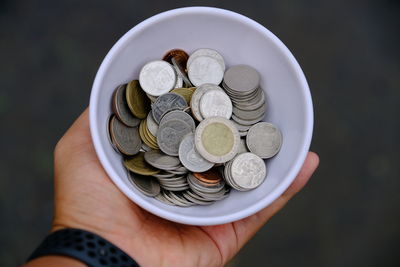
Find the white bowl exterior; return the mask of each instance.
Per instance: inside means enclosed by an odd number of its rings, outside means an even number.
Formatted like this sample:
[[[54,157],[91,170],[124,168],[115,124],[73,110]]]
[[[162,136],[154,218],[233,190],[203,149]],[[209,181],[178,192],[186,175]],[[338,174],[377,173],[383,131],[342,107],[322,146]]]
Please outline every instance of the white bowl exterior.
[[[134,27],[121,38],[109,52],[99,68],[93,86],[90,101],[90,125],[93,142],[99,159],[109,176],[124,194],[140,206],[152,213],[175,222],[196,225],[211,225],[227,223],[252,215],[271,203],[283,193],[293,181],[303,164],[311,142],[313,123],[313,113],[311,96],[303,72],[292,54],[278,38],[260,24],[244,16],[227,10],[205,7],[190,7],[172,10],[153,16]],[[113,91],[119,85],[138,78],[141,67],[149,61],[161,58],[165,52],[174,48],[181,48],[190,53],[199,48],[213,48],[220,52],[225,60],[227,67],[239,64],[247,64],[257,69],[261,76],[261,85],[267,95],[268,111],[264,120],[276,124],[283,132],[283,144],[277,156],[267,162],[268,174],[264,183],[256,189],[248,192],[232,191],[229,197],[210,206],[197,206],[185,208],[166,205],[153,198],[146,197],[134,188],[128,180],[126,171],[123,166],[121,156],[115,152],[109,143],[106,130],[107,117],[112,113],[110,103]]]

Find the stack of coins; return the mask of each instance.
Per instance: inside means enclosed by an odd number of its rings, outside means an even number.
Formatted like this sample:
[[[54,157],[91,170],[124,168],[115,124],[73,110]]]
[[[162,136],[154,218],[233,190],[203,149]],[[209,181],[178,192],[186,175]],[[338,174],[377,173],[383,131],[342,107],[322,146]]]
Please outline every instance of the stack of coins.
[[[260,87],[260,76],[254,68],[246,65],[233,66],[225,72],[225,63],[223,57],[214,49],[202,48],[189,55],[181,49],[170,50],[161,60],[155,60],[143,65],[138,79],[116,88],[112,100],[113,113],[106,124],[110,142],[114,149],[124,157],[123,164],[128,171],[128,179],[138,191],[149,197],[154,197],[165,204],[185,207],[195,205],[208,205],[227,197],[231,189],[246,191],[256,188],[263,182],[267,174],[266,166],[263,159],[267,159],[277,154],[282,144],[282,134],[274,124],[259,121],[265,116],[266,104],[264,92]]]
[[[235,121],[239,131],[241,132],[241,136],[245,136],[250,126],[260,121],[264,118],[266,110],[266,104],[264,91],[260,88],[260,75],[255,69],[247,65],[237,65],[230,68],[226,71],[222,85],[225,90],[230,97],[233,103],[233,111],[232,120]]]

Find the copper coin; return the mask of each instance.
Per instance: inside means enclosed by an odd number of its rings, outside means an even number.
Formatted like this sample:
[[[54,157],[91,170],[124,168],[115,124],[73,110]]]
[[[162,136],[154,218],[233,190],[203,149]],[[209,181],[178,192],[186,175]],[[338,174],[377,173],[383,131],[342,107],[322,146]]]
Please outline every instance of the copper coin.
[[[222,178],[220,173],[217,169],[213,168],[209,170],[201,173],[193,173],[193,174],[196,178],[202,182],[210,184],[216,184],[220,182]]]
[[[164,55],[163,60],[169,62],[171,65],[172,63],[172,58],[176,58],[175,59],[180,66],[187,72],[186,66],[189,55],[184,51],[180,49],[174,49],[169,51]]]

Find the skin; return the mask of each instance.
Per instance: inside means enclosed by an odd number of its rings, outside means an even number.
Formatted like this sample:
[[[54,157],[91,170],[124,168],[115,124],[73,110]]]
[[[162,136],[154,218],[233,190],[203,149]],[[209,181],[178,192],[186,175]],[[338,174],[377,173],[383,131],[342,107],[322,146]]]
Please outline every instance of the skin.
[[[80,228],[96,233],[113,243],[130,255],[142,266],[222,266],[234,257],[238,252],[271,217],[275,214],[297,193],[303,188],[319,164],[319,159],[316,153],[309,152],[301,170],[292,184],[283,195],[266,208],[251,216],[235,222],[222,225],[210,226],[190,226],[167,221],[149,213],[139,207],[126,197],[113,183],[103,169],[97,157],[90,136],[87,109],[75,122],[57,144],[54,157],[55,175],[55,208],[52,231],[67,228]],[[85,266],[72,258],[57,256],[46,256],[31,261],[25,266],[48,266],[52,265],[67,266]]]

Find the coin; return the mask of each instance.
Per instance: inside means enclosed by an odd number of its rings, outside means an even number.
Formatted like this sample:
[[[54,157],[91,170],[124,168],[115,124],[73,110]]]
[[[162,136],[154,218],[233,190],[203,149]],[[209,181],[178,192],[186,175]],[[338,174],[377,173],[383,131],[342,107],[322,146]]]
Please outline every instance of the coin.
[[[218,170],[214,168],[213,169],[199,173],[200,172],[194,172],[193,175],[198,179],[204,183],[213,184],[219,183],[220,182],[222,178]]]
[[[194,132],[196,127],[193,118],[187,113],[183,111],[179,110],[174,110],[165,114],[162,118],[160,122],[160,124],[162,124],[169,120],[173,119],[177,119],[181,120],[185,122],[190,126],[191,126],[192,131]]]
[[[186,66],[189,56],[186,52],[180,49],[174,49],[169,51],[163,56],[163,60],[168,62],[168,63],[172,64],[172,58],[174,58],[179,65],[185,68],[186,68]],[[186,70],[185,71],[186,73]]]
[[[260,122],[251,127],[248,132],[247,139],[246,137],[247,146],[251,152],[257,155],[262,158],[266,159],[272,157],[278,153],[281,147],[282,143],[282,134],[280,130],[274,125],[270,123],[264,122]]]
[[[158,145],[163,152],[169,155],[174,156],[178,156],[179,145],[185,135],[192,132],[192,127],[182,120],[176,119],[171,119],[160,125],[157,134],[157,141]]]
[[[153,149],[158,149],[158,145],[156,141],[152,141],[148,136],[146,133],[145,128],[146,130],[146,120],[142,120],[139,126],[139,134],[142,141],[149,147]]]
[[[186,74],[185,69],[184,71],[183,65],[180,65],[175,58],[173,58],[171,59],[173,66],[174,66],[176,71],[179,78],[182,79],[186,86],[187,87],[193,87],[193,86]]]
[[[259,117],[252,120],[244,120],[240,118],[239,118],[234,114],[233,113],[231,119],[235,121],[239,124],[244,125],[249,125],[247,126],[253,125],[259,122],[264,118],[265,114],[264,114]]]
[[[231,118],[232,112],[232,103],[229,97],[226,93],[221,90],[212,89],[205,92],[201,98],[200,103],[200,112],[203,118],[215,117],[216,116],[223,117],[227,119]]]
[[[233,114],[234,114],[239,118],[246,120],[252,120],[261,116],[265,116],[266,106],[265,104],[260,107],[254,110],[243,110],[236,107],[233,107]]]
[[[153,103],[152,108],[152,113],[154,120],[158,123],[160,123],[160,121],[163,115],[172,110],[179,109],[183,109],[188,106],[185,100],[182,96],[174,93],[167,93],[158,97],[156,101]]]
[[[126,85],[121,85],[116,88],[116,89],[113,96],[113,99],[112,104],[113,110],[116,115],[121,122],[130,127],[134,127],[139,125],[140,121],[140,120],[133,115],[130,110],[128,106],[127,101],[125,94],[126,89]]]
[[[147,163],[144,159],[144,152],[139,152],[139,153],[133,156],[125,158],[123,162],[125,167],[130,171],[134,173],[147,176],[156,174],[160,172],[161,171],[157,169]]]
[[[207,92],[209,90],[219,90],[224,91],[219,86],[212,84],[204,84],[196,88],[192,96],[192,98],[190,104],[191,110],[193,115],[196,120],[201,121],[204,119],[201,114],[200,109],[200,101],[205,92]]]
[[[200,56],[208,56],[214,58],[221,66],[221,68],[225,70],[225,63],[223,58],[221,54],[215,50],[214,49],[206,48],[202,48],[195,50],[190,56],[187,61],[187,66],[191,65],[192,61],[196,58]]]
[[[146,94],[146,95],[152,104],[153,103],[157,100],[158,97],[157,96],[153,96],[147,93]]]
[[[120,152],[113,141],[111,137],[111,120],[115,115],[113,114],[109,116],[106,126],[107,128],[107,135],[109,142],[113,148],[117,153],[121,153]]]
[[[196,129],[195,136],[195,145],[198,152],[207,160],[214,163],[223,163],[228,161],[236,155],[239,144],[240,139],[238,131],[235,127],[232,122],[224,118],[220,117],[212,117],[204,120],[200,123]]]
[[[146,125],[150,133],[154,136],[156,136],[157,131],[158,129],[158,125],[154,120],[151,112],[149,112],[146,119],[147,124]]]
[[[143,90],[141,88],[138,80],[133,80],[127,84],[125,92],[125,97],[129,108],[133,115],[138,118],[141,119],[145,118],[147,114],[150,109],[150,102]]]
[[[188,67],[188,75],[191,82],[194,86],[199,86],[206,83],[209,83],[217,85],[220,84],[224,76],[224,71],[225,71],[217,60],[211,57],[207,56],[199,56],[194,58],[191,63]]]
[[[191,101],[191,99],[193,94],[196,89],[196,87],[190,87],[188,88],[176,88],[172,90],[171,89],[171,93],[175,93],[180,95],[184,98],[188,105]]]
[[[154,167],[155,167],[162,170],[172,170],[176,168],[176,166],[180,165],[180,160],[176,157],[170,156],[163,153],[159,150],[150,150],[152,151],[145,152],[144,157],[147,163],[148,163]]]
[[[194,141],[194,135],[193,133],[189,133],[184,137],[179,146],[179,158],[183,165],[189,170],[193,172],[201,172],[206,171],[213,167],[215,165],[205,159],[196,151]]]
[[[144,176],[128,171],[128,179],[139,191],[147,196],[152,197],[157,196],[160,192],[160,186],[157,180],[154,178],[148,176]]]
[[[242,139],[241,137],[240,142],[238,150],[238,154],[245,153],[245,152],[249,152],[248,148],[247,147],[246,141],[243,137]]]
[[[167,62],[159,60],[155,60],[157,61],[152,61],[143,66],[140,72],[139,77],[139,81],[142,88],[145,92],[153,96],[159,96],[168,92],[173,89],[176,83],[177,76],[175,70],[173,66]]]
[[[142,143],[140,139],[137,127],[128,127],[118,120],[116,116],[113,116],[110,121],[110,133],[111,139],[117,148],[120,152],[126,155],[133,155],[139,152],[141,147]]]
[[[246,92],[251,91],[255,89],[259,86],[260,82],[260,76],[257,70],[250,66],[246,65],[237,65],[229,68],[226,72],[224,76],[224,84],[234,91],[241,92]]]
[[[239,155],[234,158],[231,164],[230,172],[231,178],[231,182],[234,188],[241,191],[246,191],[258,187],[264,180],[266,176],[266,166],[263,160],[258,156],[252,153],[243,153]]]

